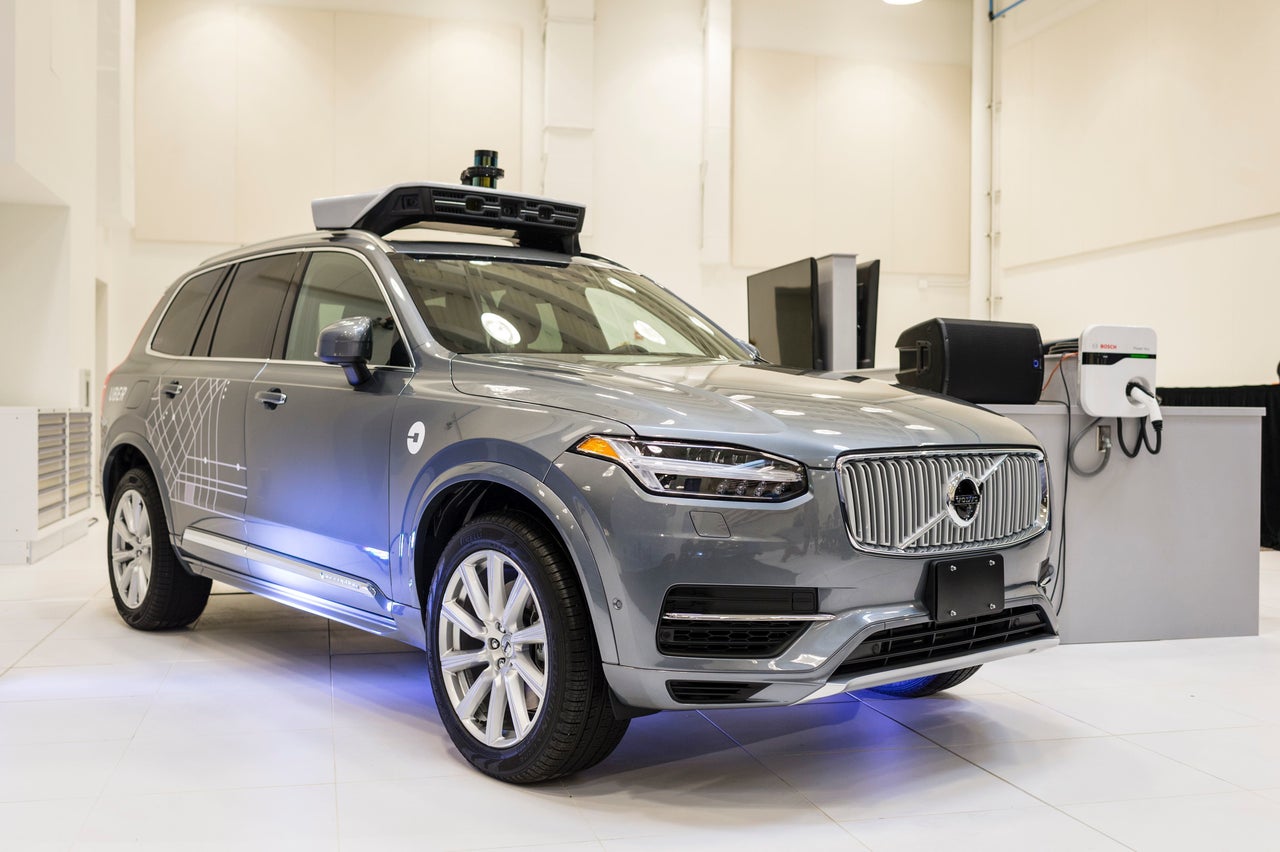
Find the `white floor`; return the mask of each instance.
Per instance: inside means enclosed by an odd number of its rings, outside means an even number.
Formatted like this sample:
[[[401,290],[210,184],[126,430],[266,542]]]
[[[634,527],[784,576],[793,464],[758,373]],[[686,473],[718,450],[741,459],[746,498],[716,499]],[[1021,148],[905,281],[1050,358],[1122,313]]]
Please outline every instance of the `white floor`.
[[[105,581],[101,522],[89,536],[33,567],[0,566],[0,849],[378,849],[712,850],[717,849],[1027,850],[1276,848],[1280,837],[1280,552],[1262,551],[1261,637],[1071,647],[995,664],[947,697],[897,702],[863,695],[797,708],[661,714],[636,720],[618,752],[601,766],[563,782],[530,789],[505,786],[473,772],[454,752],[438,722],[421,653],[247,595],[217,594],[195,629],[166,634],[134,633],[118,620]]]

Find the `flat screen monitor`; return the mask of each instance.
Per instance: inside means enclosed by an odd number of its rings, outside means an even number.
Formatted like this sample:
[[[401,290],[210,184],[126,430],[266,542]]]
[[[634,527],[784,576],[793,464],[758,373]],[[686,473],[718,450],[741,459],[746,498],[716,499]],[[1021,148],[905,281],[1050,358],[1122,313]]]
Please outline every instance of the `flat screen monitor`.
[[[852,253],[804,259],[747,277],[749,339],[765,359],[777,365],[805,370],[847,371],[874,367],[880,260],[857,263]]]
[[[880,269],[880,259],[858,263],[856,275],[857,287],[857,365],[859,369],[869,369],[874,367],[878,300],[878,288]]]
[[[822,361],[820,342],[815,331],[817,327],[817,304],[815,291],[816,261],[811,257],[747,277],[749,339],[764,359],[774,364],[806,370],[819,369]]]

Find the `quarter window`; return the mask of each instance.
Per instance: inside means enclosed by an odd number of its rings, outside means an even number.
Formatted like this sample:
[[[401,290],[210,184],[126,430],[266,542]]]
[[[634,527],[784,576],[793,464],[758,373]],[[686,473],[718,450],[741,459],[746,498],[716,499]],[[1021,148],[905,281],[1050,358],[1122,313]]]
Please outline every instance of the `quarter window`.
[[[367,317],[373,320],[373,355],[369,364],[376,366],[409,366],[407,351],[400,341],[393,317],[369,268],[359,257],[343,252],[323,251],[312,253],[306,269],[290,325],[285,351],[286,360],[316,360],[315,351],[319,333],[325,327],[340,320],[355,317]]]
[[[221,310],[210,353],[212,357],[268,358],[284,301],[298,260],[298,254],[282,254],[242,262],[238,266]]]
[[[207,308],[210,296],[223,276],[225,269],[217,269],[193,277],[184,284],[172,301],[152,340],[152,347],[155,351],[172,355],[189,356],[199,326]]]

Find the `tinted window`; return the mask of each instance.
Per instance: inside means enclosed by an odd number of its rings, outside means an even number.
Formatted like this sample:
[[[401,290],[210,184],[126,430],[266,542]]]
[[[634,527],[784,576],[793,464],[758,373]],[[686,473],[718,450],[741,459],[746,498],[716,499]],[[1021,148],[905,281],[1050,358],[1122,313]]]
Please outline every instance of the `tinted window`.
[[[211,294],[224,274],[225,269],[217,269],[194,277],[187,281],[172,301],[153,338],[152,347],[155,351],[175,355],[188,355],[203,317]]]
[[[396,345],[399,339],[391,313],[368,266],[357,256],[341,252],[315,252],[310,257],[290,325],[284,357],[288,360],[315,360],[316,343],[320,330],[337,321],[352,317],[368,317],[375,320],[373,331],[373,356],[369,363],[378,366],[386,365],[409,366],[406,347]]]
[[[210,355],[214,357],[268,358],[282,307],[298,258],[297,254],[284,254],[239,263],[222,307],[213,339]]]

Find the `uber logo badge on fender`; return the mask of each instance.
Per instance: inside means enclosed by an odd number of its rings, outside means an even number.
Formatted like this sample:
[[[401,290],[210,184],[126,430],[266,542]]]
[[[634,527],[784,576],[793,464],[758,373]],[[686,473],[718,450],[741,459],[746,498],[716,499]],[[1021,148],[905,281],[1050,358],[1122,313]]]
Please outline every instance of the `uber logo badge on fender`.
[[[409,452],[416,455],[421,450],[425,436],[425,424],[421,421],[416,421],[410,426],[407,436],[407,447]]]

